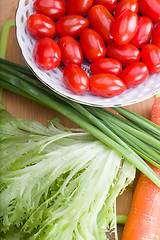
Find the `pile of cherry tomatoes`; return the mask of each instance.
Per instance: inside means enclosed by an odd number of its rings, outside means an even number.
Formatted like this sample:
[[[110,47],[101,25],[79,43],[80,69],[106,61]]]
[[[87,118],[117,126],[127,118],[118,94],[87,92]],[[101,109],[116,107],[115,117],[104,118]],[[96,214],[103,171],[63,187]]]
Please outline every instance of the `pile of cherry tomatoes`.
[[[142,83],[150,73],[156,73],[160,72],[160,0],[65,0],[35,0],[33,6],[36,13],[31,15],[27,20],[27,28],[30,34],[38,39],[35,44],[33,52],[34,57],[38,65],[45,70],[50,70],[59,66],[62,61],[65,66],[63,73],[63,81],[67,88],[76,93],[82,94],[89,88],[93,94],[104,97],[112,97],[120,94],[126,90],[126,88],[134,87]],[[92,74],[90,79],[84,70],[80,67],[85,57],[91,64],[90,69]],[[58,34],[59,38],[57,44],[54,39]]]

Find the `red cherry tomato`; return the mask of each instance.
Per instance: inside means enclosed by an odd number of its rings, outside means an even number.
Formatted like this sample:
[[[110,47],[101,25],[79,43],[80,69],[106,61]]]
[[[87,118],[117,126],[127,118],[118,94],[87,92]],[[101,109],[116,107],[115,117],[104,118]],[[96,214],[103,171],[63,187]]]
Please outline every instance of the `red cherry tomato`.
[[[71,36],[75,38],[79,37],[82,31],[89,26],[89,21],[85,18],[81,16],[77,15],[68,15],[61,18],[57,21],[57,29],[60,36]]]
[[[92,6],[93,0],[66,0],[66,14],[75,14],[82,15],[82,16],[86,14],[91,6]]]
[[[124,45],[129,43],[133,38],[137,30],[138,24],[138,18],[137,14],[133,13],[131,10],[127,9],[125,9],[120,13],[113,23],[112,30],[112,35],[115,42],[120,45]]]
[[[142,62],[137,62],[130,65],[123,70],[120,76],[121,80],[126,84],[127,88],[134,87],[142,83],[148,77],[149,73],[147,66]]]
[[[112,97],[118,95],[119,95],[126,90],[126,86],[125,85],[120,78],[114,75],[102,73],[101,74],[97,74],[90,77],[89,88],[91,92],[95,95],[96,95],[107,98],[108,97]]]
[[[158,24],[154,29],[152,35],[152,44],[153,44],[159,47],[160,49],[160,24]]]
[[[93,5],[103,5],[108,11],[113,12],[116,6],[117,2],[117,0],[93,0]]]
[[[160,72],[160,47],[159,49],[156,45],[150,44],[145,44],[147,45],[143,46],[141,54],[142,54],[142,58],[141,56],[142,61],[146,64],[148,68],[150,73],[156,73]]]
[[[138,4],[137,0],[120,0],[120,1],[117,5],[115,11],[115,18],[125,9],[130,9],[132,12],[137,13],[138,11]]]
[[[105,73],[112,74],[118,76],[119,76],[122,70],[122,66],[120,62],[115,59],[109,58],[101,58],[103,59],[99,59],[95,61],[91,64],[90,69],[92,73],[92,74]]]
[[[152,20],[145,16],[141,16],[140,18],[139,16],[138,23],[138,28],[134,37],[131,42],[134,45],[138,48],[140,48],[146,44],[147,43],[148,43],[151,37],[153,28],[153,24]]]
[[[106,53],[106,48],[103,40],[99,34],[95,31],[91,29],[86,29],[81,33],[80,40],[80,41],[84,55],[90,62],[92,62],[98,59],[103,58],[105,57]]]
[[[113,58],[116,59],[121,62],[122,66],[125,67],[135,62],[139,61],[140,57],[140,51],[133,45],[129,43],[130,44],[123,45],[121,46],[115,43],[116,42],[112,42],[108,44],[107,49],[107,55],[109,58]]]
[[[83,53],[80,44],[73,38],[69,36],[64,36],[66,37],[61,37],[58,41],[58,43],[57,43],[61,51],[62,62],[66,65],[74,63],[78,65],[81,65],[83,60]]]
[[[77,65],[75,64],[69,64],[64,68],[63,75],[63,79],[65,84],[68,89],[76,93],[80,93],[81,94],[85,92],[88,88],[89,83],[89,79],[85,71]]]
[[[160,0],[138,0],[138,4],[140,13],[145,16],[149,17],[152,21],[156,22],[160,22]]]
[[[59,47],[55,41],[50,38],[40,38],[35,44],[33,52],[34,57],[38,65],[42,68],[46,70],[50,70],[59,66],[61,61],[61,53]]]
[[[111,34],[111,30],[114,19],[114,18],[111,14],[104,6],[100,5],[94,5],[88,12],[88,17],[90,25],[90,27],[100,34],[105,43],[111,42],[110,41],[112,38]]]
[[[41,13],[50,17],[51,19],[56,20],[61,17],[65,14],[65,2],[61,0],[35,0],[33,4],[34,8],[36,12]]]
[[[32,14],[27,20],[27,29],[30,34],[36,38],[47,37],[53,38],[56,34],[57,32],[55,23],[48,17],[42,14]]]

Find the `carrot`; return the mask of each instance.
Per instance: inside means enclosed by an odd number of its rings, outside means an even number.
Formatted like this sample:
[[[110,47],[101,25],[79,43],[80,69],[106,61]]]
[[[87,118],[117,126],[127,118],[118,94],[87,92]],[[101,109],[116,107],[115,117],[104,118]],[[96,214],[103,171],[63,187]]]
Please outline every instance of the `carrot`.
[[[122,236],[122,240],[160,240],[160,189],[143,174],[141,173],[134,193],[130,211],[127,221],[124,228]],[[154,102],[151,113],[151,120],[155,123],[160,126],[160,97],[158,97]],[[155,167],[150,165],[153,170],[160,176],[160,170]]]
[[[151,121],[160,126],[160,97],[159,97],[157,98],[156,98],[152,107],[151,116]]]

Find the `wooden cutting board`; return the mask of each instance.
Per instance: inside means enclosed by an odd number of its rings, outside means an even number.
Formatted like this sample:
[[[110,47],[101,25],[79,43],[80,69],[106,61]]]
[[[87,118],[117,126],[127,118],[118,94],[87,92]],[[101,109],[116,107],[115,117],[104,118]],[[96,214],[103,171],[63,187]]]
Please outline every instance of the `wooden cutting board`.
[[[2,104],[10,113],[16,117],[23,118],[33,119],[38,121],[47,126],[47,120],[57,117],[61,120],[62,124],[68,127],[76,127],[76,124],[75,124],[60,114],[54,111],[25,98],[18,95],[5,90],[3,90]],[[15,36],[15,30],[13,26],[10,30],[8,43],[7,54],[7,59],[11,61],[25,65],[25,63],[18,47]],[[14,18],[15,13],[18,0],[0,0],[0,8],[1,12],[0,19],[0,30],[3,23],[7,20]],[[117,214],[128,214],[132,198],[133,191],[126,190],[117,200]],[[153,103],[154,99],[153,97],[149,99],[139,103],[127,107],[128,109],[141,115],[149,119],[150,119],[151,107]],[[119,239],[121,239],[121,234],[124,226],[119,226],[118,231]],[[111,240],[115,239],[113,234],[108,238]],[[136,180],[134,184],[136,184]]]

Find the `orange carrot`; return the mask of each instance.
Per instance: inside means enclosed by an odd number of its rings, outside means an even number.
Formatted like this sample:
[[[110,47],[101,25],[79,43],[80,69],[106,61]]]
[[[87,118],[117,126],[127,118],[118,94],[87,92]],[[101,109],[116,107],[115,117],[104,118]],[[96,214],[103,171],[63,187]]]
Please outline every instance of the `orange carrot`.
[[[151,117],[151,121],[160,126],[160,97],[159,97],[157,98],[156,98],[152,107]]]
[[[124,228],[122,236],[122,240],[160,240],[160,189],[143,174],[141,173],[140,177],[136,186],[135,192],[134,193],[130,211],[126,224]],[[155,101],[152,108],[151,117],[152,121],[160,126],[160,97],[158,97]],[[157,169],[157,168],[150,165],[155,172],[160,176],[160,169]]]

